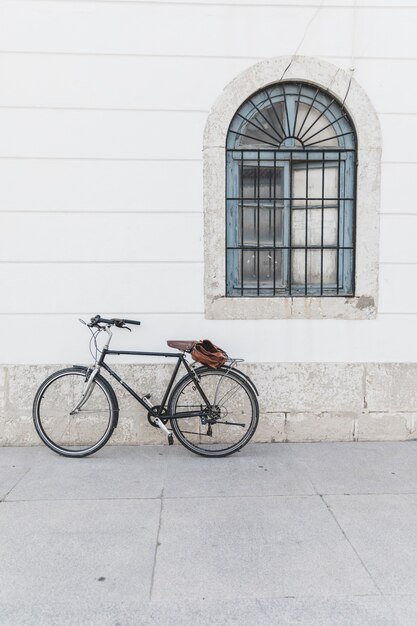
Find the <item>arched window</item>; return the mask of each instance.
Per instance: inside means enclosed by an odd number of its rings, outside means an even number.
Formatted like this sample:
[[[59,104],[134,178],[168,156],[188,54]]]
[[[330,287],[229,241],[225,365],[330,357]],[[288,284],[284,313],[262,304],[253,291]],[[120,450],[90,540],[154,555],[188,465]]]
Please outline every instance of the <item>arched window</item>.
[[[371,319],[376,317],[378,300],[380,166],[382,143],[379,119],[365,91],[350,73],[321,59],[296,56],[265,59],[246,69],[227,85],[214,103],[208,116],[204,134],[203,165],[204,200],[204,285],[206,318],[213,319]]]
[[[293,296],[312,297],[327,296],[355,296],[355,205],[357,145],[354,127],[340,102],[328,93],[305,82],[293,81],[271,85],[253,94],[238,108],[229,126],[226,142],[226,297]]]

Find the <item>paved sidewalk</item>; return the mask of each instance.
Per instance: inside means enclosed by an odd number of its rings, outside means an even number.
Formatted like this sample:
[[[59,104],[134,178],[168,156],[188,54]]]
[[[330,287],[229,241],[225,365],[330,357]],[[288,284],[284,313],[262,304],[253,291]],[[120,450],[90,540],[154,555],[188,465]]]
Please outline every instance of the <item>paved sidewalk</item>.
[[[42,446],[33,448],[0,448],[0,625],[177,625],[337,625],[417,625],[417,442],[378,443],[252,444],[228,459],[206,459],[196,456],[177,446],[106,447],[91,457],[81,460],[61,458]]]

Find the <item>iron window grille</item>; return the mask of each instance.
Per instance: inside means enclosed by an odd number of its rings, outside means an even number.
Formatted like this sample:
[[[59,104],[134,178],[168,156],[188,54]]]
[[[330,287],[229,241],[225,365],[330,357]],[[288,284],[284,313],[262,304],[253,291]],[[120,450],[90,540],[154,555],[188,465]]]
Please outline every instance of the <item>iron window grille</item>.
[[[308,84],[291,82],[273,85],[251,96],[237,111],[230,125],[227,137],[226,153],[226,294],[231,297],[270,296],[354,296],[355,250],[356,136],[353,126],[341,104],[327,93]]]

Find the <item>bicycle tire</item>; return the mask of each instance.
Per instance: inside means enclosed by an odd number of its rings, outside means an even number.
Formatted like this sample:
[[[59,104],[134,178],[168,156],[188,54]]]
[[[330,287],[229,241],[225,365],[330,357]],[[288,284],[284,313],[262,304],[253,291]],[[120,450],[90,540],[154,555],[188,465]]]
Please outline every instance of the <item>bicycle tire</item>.
[[[236,371],[225,368],[220,368],[216,370],[209,368],[200,368],[196,371],[200,384],[212,406],[217,405],[216,417],[206,406],[206,417],[210,418],[207,424],[200,416],[185,418],[170,418],[172,429],[179,442],[189,450],[202,456],[211,457],[218,457],[227,456],[239,450],[248,443],[255,431],[259,420],[259,408],[257,399],[250,380],[245,378]],[[174,415],[181,412],[196,410],[200,407],[204,409],[203,400],[195,385],[195,381],[192,375],[188,374],[177,383],[171,394],[168,405],[168,415]]]
[[[88,368],[74,367],[57,371],[49,376],[40,386],[35,396],[33,406],[33,419],[36,430],[42,441],[52,450],[61,455],[69,457],[84,457],[97,451],[106,444],[110,438],[117,423],[118,415],[118,404],[113,388],[100,374],[95,377],[88,399],[75,415],[70,414],[81,398],[86,379]]]

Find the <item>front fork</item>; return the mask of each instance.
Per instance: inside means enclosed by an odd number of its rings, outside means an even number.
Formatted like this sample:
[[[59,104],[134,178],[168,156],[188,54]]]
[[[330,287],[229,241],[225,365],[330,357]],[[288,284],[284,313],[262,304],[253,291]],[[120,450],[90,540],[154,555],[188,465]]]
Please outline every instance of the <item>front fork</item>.
[[[94,380],[100,371],[100,367],[97,365],[92,369],[88,369],[86,373],[84,388],[83,392],[79,401],[72,411],[71,410],[70,415],[74,415],[80,412],[81,408],[86,404],[92,393]]]
[[[86,403],[92,394],[94,381],[97,375],[99,374],[101,366],[101,361],[105,352],[109,347],[112,337],[112,333],[109,326],[104,329],[108,336],[107,342],[105,344],[102,351],[101,358],[98,360],[96,360],[94,367],[87,370],[86,375],[84,389],[81,397],[78,403],[70,413],[71,416],[77,414]]]

